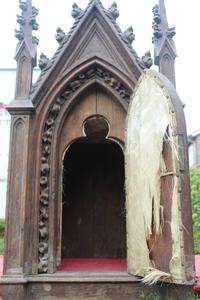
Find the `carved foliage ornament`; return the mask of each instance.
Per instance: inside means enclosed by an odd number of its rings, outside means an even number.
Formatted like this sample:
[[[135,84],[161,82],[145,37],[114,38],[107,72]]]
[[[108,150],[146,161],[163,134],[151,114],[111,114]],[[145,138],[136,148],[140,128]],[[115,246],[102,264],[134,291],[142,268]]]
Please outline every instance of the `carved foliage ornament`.
[[[132,43],[135,39],[135,35],[133,29],[133,27],[131,26],[129,26],[126,31],[125,31],[123,35],[125,39],[124,41],[127,42],[127,40],[129,44],[133,44]]]
[[[109,12],[111,17],[115,20],[119,17],[119,13],[116,2],[114,2],[108,10],[108,12]]]
[[[160,13],[160,9],[159,5],[155,5],[152,10],[153,14],[153,21],[152,25],[153,31],[153,35],[152,42],[154,43],[156,42],[163,37],[163,33],[167,38],[172,39],[173,37],[176,33],[175,27],[170,28],[166,28],[163,32],[162,27],[162,17]]]
[[[146,68],[150,68],[153,64],[153,59],[152,59],[150,51],[146,52],[142,57],[142,60],[144,64],[146,67]]]
[[[51,147],[54,129],[56,120],[61,110],[62,106],[66,101],[70,100],[75,92],[79,90],[82,86],[92,79],[96,78],[100,80],[105,84],[112,88],[123,100],[129,101],[130,97],[130,94],[121,82],[107,71],[106,71],[101,68],[95,67],[77,75],[66,87],[65,90],[55,101],[52,105],[49,111],[47,118],[45,122],[44,128],[42,136],[42,150],[40,170],[40,193],[39,230],[39,244],[38,251],[39,255],[38,270],[39,273],[48,273],[48,267],[49,229],[49,188],[50,180],[49,176],[50,168],[50,163]]]
[[[37,22],[36,23],[36,18],[38,14],[38,9],[31,5],[31,2],[27,2],[19,0],[19,7],[21,10],[21,15],[17,15],[17,21],[21,27],[17,30],[15,30],[15,37],[19,40],[20,44],[24,39],[28,43],[30,48],[31,48],[38,44],[39,42],[38,38],[34,36],[32,36],[32,31],[34,30],[38,30],[39,26]]]
[[[55,37],[57,42],[59,43],[59,44],[63,42],[63,41],[66,36],[65,32],[59,27],[58,26]]]
[[[79,6],[78,6],[75,2],[72,6],[71,16],[75,19],[80,16],[83,12]]]
[[[49,58],[43,53],[41,53],[40,58],[38,62],[39,68],[42,70],[47,67],[47,66],[49,63]]]
[[[161,24],[161,18],[159,5],[155,5],[152,10],[153,14],[153,21],[152,25],[153,31],[153,36],[152,41],[153,43],[162,37],[162,32],[160,22]]]

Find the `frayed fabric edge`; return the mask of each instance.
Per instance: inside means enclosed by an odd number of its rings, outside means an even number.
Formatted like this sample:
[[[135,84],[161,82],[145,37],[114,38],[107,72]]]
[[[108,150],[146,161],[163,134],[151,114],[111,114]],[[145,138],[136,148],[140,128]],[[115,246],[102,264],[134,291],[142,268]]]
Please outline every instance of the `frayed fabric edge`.
[[[154,285],[158,282],[160,281],[164,281],[170,283],[172,283],[173,282],[172,277],[173,276],[169,273],[164,272],[154,268],[151,268],[147,270],[148,274],[145,277],[141,279],[141,282],[145,284],[150,286]]]

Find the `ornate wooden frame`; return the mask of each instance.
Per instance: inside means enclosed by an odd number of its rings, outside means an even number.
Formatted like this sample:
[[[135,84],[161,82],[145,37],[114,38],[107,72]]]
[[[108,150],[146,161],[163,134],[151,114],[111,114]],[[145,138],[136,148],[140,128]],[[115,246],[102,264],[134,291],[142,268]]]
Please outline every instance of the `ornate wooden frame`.
[[[120,81],[116,75],[99,66],[96,63],[80,73],[79,73],[69,81],[61,91],[51,104],[47,115],[44,122],[41,145],[42,143],[40,171],[40,193],[39,200],[40,198],[39,212],[40,210],[39,219],[39,239],[38,252],[39,262],[38,269],[39,273],[44,273],[48,272],[49,265],[48,262],[48,248],[49,240],[48,242],[49,230],[48,222],[49,216],[49,194],[51,189],[50,186],[51,179],[49,178],[51,170],[51,165],[50,160],[55,161],[54,155],[52,152],[56,153],[57,152],[52,150],[52,144],[54,144],[53,149],[58,141],[54,136],[54,133],[56,125],[56,121],[61,110],[63,108],[65,112],[61,114],[66,116],[66,110],[69,110],[79,93],[88,88],[92,84],[99,84],[103,86],[115,95],[122,106],[127,107],[128,102],[131,94],[130,87],[126,87],[125,84]],[[51,273],[56,268],[55,263],[52,271],[50,266]],[[60,120],[59,124],[63,122]]]

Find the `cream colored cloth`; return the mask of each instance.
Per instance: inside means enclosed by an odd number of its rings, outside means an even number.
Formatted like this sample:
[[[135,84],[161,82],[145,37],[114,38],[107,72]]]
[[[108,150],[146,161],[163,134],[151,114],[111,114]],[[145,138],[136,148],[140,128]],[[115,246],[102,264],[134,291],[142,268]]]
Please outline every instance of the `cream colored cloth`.
[[[145,277],[144,282],[152,284],[160,279],[167,278],[179,282],[183,277],[181,266],[180,237],[176,232],[179,225],[177,198],[177,193],[176,185],[174,182],[174,189],[172,193],[173,204],[172,205],[173,212],[171,225],[172,229],[172,237],[174,240],[173,253],[174,256],[171,262],[170,269],[170,274],[157,270],[152,261],[150,261],[147,241],[152,233],[156,235],[161,234],[160,201],[161,179],[161,174],[165,172],[162,154],[163,146],[163,141],[165,137],[167,128],[169,132],[172,125],[173,127],[170,109],[172,105],[170,97],[166,95],[167,91],[151,71],[147,71],[142,76],[136,88],[135,93],[130,103],[129,111],[127,121],[126,146],[125,152],[126,174],[126,200],[127,222],[127,240],[128,270],[131,274],[138,275]],[[177,157],[176,148],[172,137],[171,137],[173,157]],[[177,262],[174,265],[173,260]]]

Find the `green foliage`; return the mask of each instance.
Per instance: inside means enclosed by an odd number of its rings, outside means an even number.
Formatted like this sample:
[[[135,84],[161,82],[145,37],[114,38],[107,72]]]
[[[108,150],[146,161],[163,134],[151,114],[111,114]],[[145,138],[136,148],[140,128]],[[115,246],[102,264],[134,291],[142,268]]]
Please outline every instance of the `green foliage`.
[[[142,293],[139,298],[139,300],[160,300],[160,297],[155,293],[150,294],[146,294]]]
[[[192,205],[192,212],[193,226],[194,242],[194,246],[195,254],[200,254],[200,166],[199,166],[195,168],[191,168],[190,172],[191,182],[191,187]]]
[[[3,237],[4,235],[5,224],[5,220],[4,219],[0,219],[0,237]]]
[[[160,297],[155,293],[151,294],[141,294],[139,298],[139,300],[160,300]],[[199,296],[192,293],[185,299],[187,300],[191,300],[200,299]],[[172,298],[169,299],[172,300]]]
[[[189,295],[188,296],[186,300],[193,300],[200,299],[199,296],[200,298],[200,296],[196,295],[192,293]]]
[[[0,219],[0,255],[4,254],[3,253],[4,247],[4,236],[5,222],[3,219]]]
[[[0,255],[3,255],[4,249],[4,238],[0,238]]]
[[[139,298],[139,300],[160,300],[160,299],[159,295],[155,293],[147,294],[142,293]],[[188,295],[186,299],[187,300],[193,300],[200,299],[200,296],[196,295],[193,293],[192,293]],[[170,298],[170,300],[174,299],[175,298]]]

